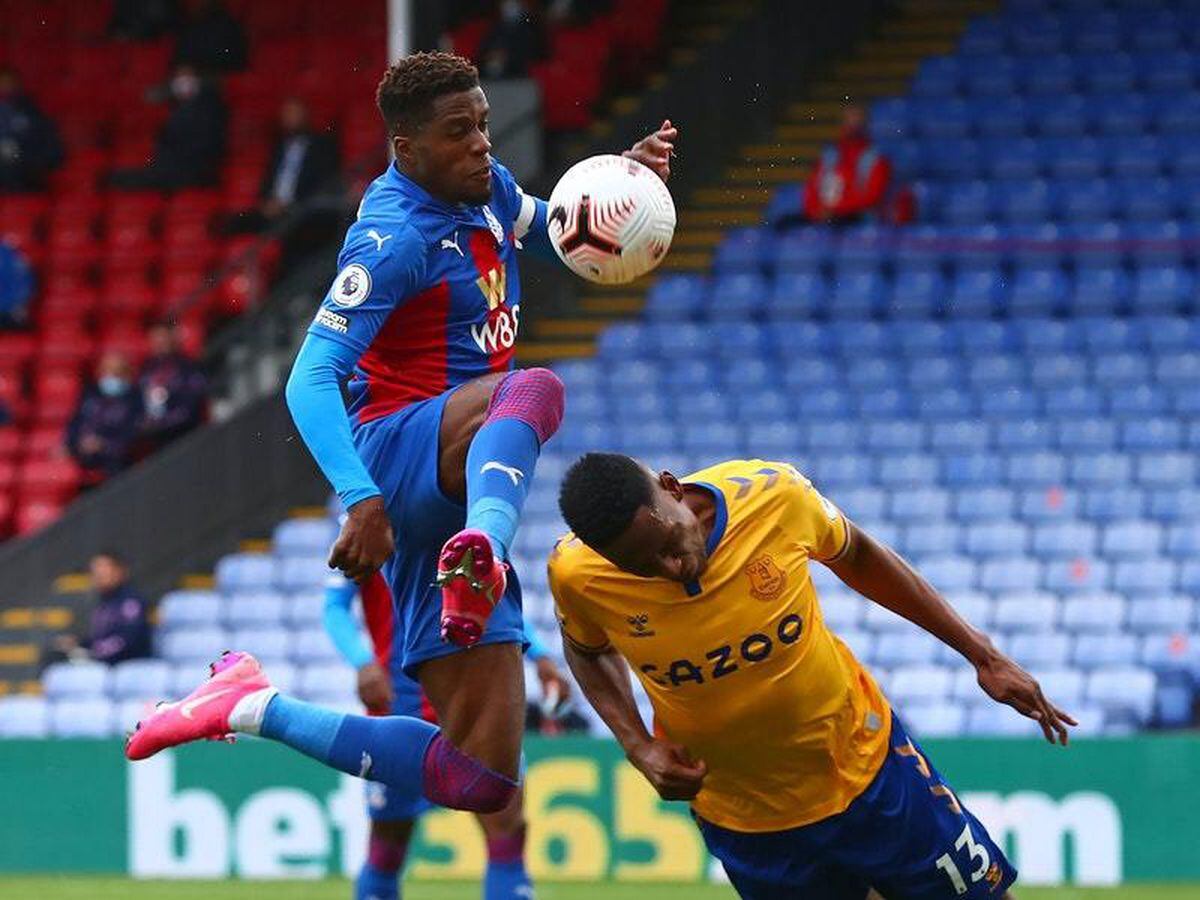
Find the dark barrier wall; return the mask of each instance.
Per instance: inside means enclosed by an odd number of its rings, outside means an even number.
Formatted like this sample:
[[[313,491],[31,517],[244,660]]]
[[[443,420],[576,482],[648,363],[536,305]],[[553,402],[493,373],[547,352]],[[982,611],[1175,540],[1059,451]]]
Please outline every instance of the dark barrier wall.
[[[151,592],[170,588],[177,576],[234,548],[241,537],[264,532],[292,506],[325,501],[325,484],[296,433],[281,397],[276,396],[250,405],[228,421],[190,434],[173,446],[76,501],[66,516],[39,534],[0,545],[0,606],[37,603],[45,598],[56,575],[83,567],[91,553],[101,548],[112,548],[128,556],[137,582]]]

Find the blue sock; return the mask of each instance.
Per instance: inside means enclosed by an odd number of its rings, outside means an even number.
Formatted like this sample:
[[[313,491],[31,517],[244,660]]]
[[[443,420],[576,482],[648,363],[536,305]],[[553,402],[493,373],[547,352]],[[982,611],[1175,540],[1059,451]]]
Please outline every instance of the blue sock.
[[[532,884],[525,868],[524,861],[519,859],[512,862],[488,862],[484,880],[483,900],[523,900],[531,895],[528,891],[518,892],[521,887],[531,888]]]
[[[364,863],[355,882],[355,900],[400,900],[399,873],[388,873],[376,869],[368,863]]]
[[[539,440],[533,428],[521,420],[506,417],[488,421],[479,429],[469,447],[466,466],[467,498],[467,527],[483,531],[491,541],[494,551],[500,559],[507,559],[540,452]]]
[[[343,714],[277,694],[268,704],[260,728],[261,737],[280,742],[340,771],[386,784],[390,790],[413,800],[422,797],[424,758],[428,746],[438,732],[437,727],[419,719],[401,716],[371,717]]]

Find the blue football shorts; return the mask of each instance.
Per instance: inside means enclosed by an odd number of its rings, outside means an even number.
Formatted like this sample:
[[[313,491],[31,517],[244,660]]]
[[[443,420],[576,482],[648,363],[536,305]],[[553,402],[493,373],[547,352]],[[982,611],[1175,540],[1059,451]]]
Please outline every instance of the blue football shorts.
[[[737,832],[697,819],[709,851],[722,862],[738,894],[746,900],[863,900],[871,886],[889,900],[978,900],[1001,897],[1016,878],[1016,871],[982,825],[961,803],[917,744],[910,739],[898,717],[893,713],[889,752],[872,783],[844,812],[805,826],[777,832],[757,833]]]

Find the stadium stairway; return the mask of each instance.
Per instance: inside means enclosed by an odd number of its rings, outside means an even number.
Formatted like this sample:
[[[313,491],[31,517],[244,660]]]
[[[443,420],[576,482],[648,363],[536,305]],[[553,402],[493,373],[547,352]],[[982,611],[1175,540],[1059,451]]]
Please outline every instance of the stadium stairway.
[[[996,0],[905,0],[871,35],[864,35],[849,52],[784,107],[770,131],[761,139],[739,145],[718,180],[689,190],[684,203],[677,197],[679,220],[671,250],[659,273],[708,272],[714,251],[729,227],[760,225],[775,189],[783,184],[804,182],[823,145],[835,139],[844,102],[868,103],[877,98],[905,93],[923,58],[952,51],[971,16],[996,10]],[[596,336],[613,322],[642,313],[647,292],[659,275],[653,274],[626,285],[587,285],[574,309],[565,314],[545,316],[535,321],[518,351],[523,363],[592,356]],[[736,21],[749,13],[763,14],[758,4],[715,2],[695,4],[682,40],[669,59],[667,70],[651,79],[652,87],[695,61],[703,45],[721,42]],[[616,99],[612,112],[625,115],[646,101],[633,96]],[[588,135],[601,140],[611,132],[611,118],[594,124]],[[683,136],[681,152],[686,152],[687,136]]]

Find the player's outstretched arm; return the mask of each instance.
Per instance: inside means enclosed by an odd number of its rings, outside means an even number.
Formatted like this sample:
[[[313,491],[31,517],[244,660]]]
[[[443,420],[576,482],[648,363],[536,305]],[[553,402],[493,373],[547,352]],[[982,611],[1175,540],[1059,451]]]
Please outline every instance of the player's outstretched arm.
[[[1038,722],[1048,742],[1068,744],[1067,726],[1078,724],[1072,717],[1047,700],[1036,680],[1012,660],[998,650],[986,634],[970,625],[935,589],[898,555],[847,520],[848,544],[842,555],[827,564],[844,583],[864,596],[913,622],[959,652],[976,668],[980,685],[988,695]]]
[[[632,765],[642,773],[664,800],[691,800],[700,791],[708,768],[703,761],[694,761],[684,746],[653,737],[647,730],[640,716],[632,691],[628,668],[623,658],[611,648],[596,652],[585,651],[577,647],[564,633],[564,651],[569,668],[590,703],[617,738]]]

